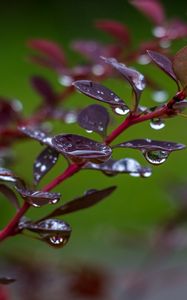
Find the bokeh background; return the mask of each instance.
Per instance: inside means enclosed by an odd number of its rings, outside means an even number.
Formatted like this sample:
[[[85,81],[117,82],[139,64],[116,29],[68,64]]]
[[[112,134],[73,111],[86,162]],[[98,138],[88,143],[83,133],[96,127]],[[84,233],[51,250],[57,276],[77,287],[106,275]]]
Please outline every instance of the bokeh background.
[[[167,162],[158,167],[153,167],[153,176],[146,179],[131,177],[127,175],[112,177],[106,177],[99,173],[86,171],[80,172],[55,190],[62,192],[62,201],[64,202],[82,194],[86,190],[92,188],[102,188],[112,185],[117,185],[118,189],[115,193],[97,206],[65,217],[66,221],[71,224],[73,231],[70,241],[63,249],[54,249],[36,240],[32,240],[23,236],[11,238],[2,243],[0,249],[2,270],[7,271],[7,260],[9,264],[9,275],[17,274],[14,268],[12,271],[10,261],[18,260],[36,265],[41,263],[53,265],[53,273],[57,266],[86,264],[109,270],[124,270],[139,269],[150,251],[147,242],[145,235],[152,236],[160,224],[175,213],[177,200],[169,191],[171,185],[187,181],[187,163],[186,150],[172,155]],[[57,90],[62,89],[55,75],[50,71],[31,64],[28,60],[29,50],[26,45],[27,40],[33,38],[45,38],[59,42],[64,48],[73,66],[81,58],[68,47],[73,39],[95,39],[105,42],[111,41],[109,37],[94,27],[94,20],[101,19],[112,19],[120,21],[127,25],[131,31],[135,49],[140,40],[147,40],[151,38],[152,24],[125,0],[110,1],[102,0],[59,1],[55,0],[51,1],[12,1],[0,2],[0,96],[19,99],[23,104],[25,116],[29,114],[36,107],[40,100],[37,94],[32,90],[29,80],[32,75],[43,75],[53,83]],[[148,122],[132,127],[120,137],[117,142],[135,138],[146,138],[170,140],[187,144],[187,119],[178,117],[166,121],[166,127],[159,131],[151,129]],[[18,144],[14,147],[17,157],[17,163],[12,167],[27,180],[31,183],[32,177],[32,163],[42,147],[33,141]],[[175,86],[166,76],[153,65],[137,67],[143,72],[155,80],[171,97],[175,92]],[[187,20],[187,6],[184,0],[171,1],[161,1],[165,7],[168,18],[179,17],[183,20]],[[181,248],[173,257],[165,257],[162,263],[171,266],[177,266],[184,265],[187,255],[185,248]],[[130,94],[127,84],[123,81],[108,80],[107,85],[127,100]],[[2,198],[0,205],[0,224],[2,228],[13,214],[12,207]],[[67,104],[68,107],[82,107],[95,102],[85,96],[78,94],[71,97]],[[85,133],[76,125],[66,125],[57,123],[55,127],[55,132]],[[147,162],[135,151],[127,151],[121,150],[116,152],[116,157],[133,157],[146,166]],[[64,160],[60,159],[58,164],[42,182],[42,186],[64,169],[66,164]],[[45,214],[49,208],[30,209],[29,216],[35,218]],[[148,89],[144,94],[142,100],[142,105],[155,106]],[[20,299],[16,291],[16,284],[18,288],[20,283],[16,283],[10,287],[11,299]],[[187,39],[173,44],[172,48],[174,52],[187,43]],[[54,289],[54,281],[50,287]],[[69,299],[57,297],[53,299]],[[148,298],[152,299],[163,299],[161,298]]]

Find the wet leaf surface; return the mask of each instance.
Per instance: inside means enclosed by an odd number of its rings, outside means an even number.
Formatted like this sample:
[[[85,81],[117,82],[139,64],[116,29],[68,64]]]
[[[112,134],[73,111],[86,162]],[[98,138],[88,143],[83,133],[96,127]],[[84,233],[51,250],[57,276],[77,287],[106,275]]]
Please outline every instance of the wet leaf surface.
[[[52,143],[54,148],[58,151],[72,160],[78,163],[78,162],[82,163],[82,160],[86,160],[91,161],[96,163],[100,163],[110,158],[112,152],[110,147],[109,147],[104,144],[99,143],[95,141],[79,135],[69,134],[65,134],[63,135],[58,135],[52,138]]]
[[[56,163],[58,159],[59,153],[55,150],[49,147],[47,147],[41,152],[37,158],[34,163],[33,170],[35,183],[39,183],[42,178],[47,174]]]
[[[89,131],[93,131],[98,133],[103,136],[106,136],[106,132],[109,121],[109,115],[107,111],[104,107],[101,106],[96,104],[97,105],[91,105],[82,110],[78,116],[78,124],[83,128]]]
[[[187,90],[186,85],[187,87],[187,58],[187,46],[184,47],[178,51],[174,57],[173,64],[173,68],[175,73],[181,84],[185,90],[185,91]]]
[[[22,133],[31,138],[36,140],[42,144],[49,145],[47,146],[52,146],[51,141],[51,136],[50,138],[47,134],[40,130],[34,128],[22,126],[23,127],[19,127],[19,129]]]
[[[67,214],[83,209],[90,207],[96,204],[102,200],[110,195],[116,188],[116,186],[112,186],[101,190],[90,190],[83,195],[71,201],[66,203],[52,212],[49,216],[50,217],[54,217]]]
[[[2,193],[10,202],[16,209],[19,209],[20,207],[19,202],[15,193],[7,186],[3,184],[0,184],[0,193]]]

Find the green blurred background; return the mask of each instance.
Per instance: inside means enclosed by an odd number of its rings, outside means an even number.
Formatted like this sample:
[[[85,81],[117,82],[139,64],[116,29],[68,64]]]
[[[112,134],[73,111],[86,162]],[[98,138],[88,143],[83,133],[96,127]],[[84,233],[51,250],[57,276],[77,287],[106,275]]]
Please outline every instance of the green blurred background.
[[[65,217],[65,220],[71,224],[73,231],[71,239],[67,246],[62,249],[55,250],[40,242],[23,236],[11,238],[1,244],[1,255],[11,253],[13,248],[14,253],[29,256],[32,252],[32,256],[39,257],[44,254],[51,260],[72,258],[76,260],[104,262],[115,264],[123,262],[127,263],[129,255],[133,255],[138,259],[137,248],[126,245],[116,241],[116,232],[123,235],[150,232],[163,220],[174,213],[175,207],[171,200],[166,187],[175,181],[186,181],[187,173],[186,168],[187,162],[186,151],[172,154],[166,163],[158,167],[153,167],[153,176],[146,179],[132,177],[125,175],[113,177],[106,177],[99,173],[84,171],[79,173],[55,190],[62,192],[62,201],[64,202],[82,194],[88,188],[102,188],[112,185],[117,185],[118,189],[113,195],[97,206]],[[117,0],[113,2],[104,0],[86,1],[54,1],[13,1],[9,0],[0,4],[0,95],[19,99],[23,102],[25,116],[34,110],[40,99],[31,88],[29,78],[33,75],[42,74],[53,82],[57,89],[62,89],[56,81],[56,76],[51,72],[29,63],[27,59],[29,51],[26,46],[26,40],[33,38],[42,38],[51,39],[60,43],[64,48],[72,65],[77,62],[79,57],[70,49],[69,44],[74,39],[97,39],[103,42],[111,41],[108,36],[93,27],[94,20],[101,19],[114,19],[122,22],[129,27],[133,37],[134,47],[142,40],[150,40],[152,26],[150,22],[124,0]],[[147,138],[169,140],[180,142],[187,144],[187,120],[181,117],[166,121],[166,127],[159,131],[151,129],[148,122],[132,127],[120,137],[118,141],[136,138]],[[17,164],[13,168],[30,182],[32,177],[32,163],[42,147],[33,141],[21,143],[14,148],[17,154]],[[172,96],[175,91],[175,85],[154,66],[139,66],[139,70],[153,78]],[[162,1],[165,6],[168,18],[179,16],[186,21],[187,6],[184,1],[169,1]],[[106,83],[123,98],[128,99],[130,91],[126,83],[120,80],[116,81],[112,80]],[[13,213],[12,207],[4,201],[0,201],[1,226],[5,225]],[[69,100],[69,107],[82,107],[95,102],[82,95],[78,94]],[[148,164],[137,151],[127,151],[121,150],[116,152],[116,157],[131,157],[136,159],[144,165]],[[85,133],[77,125],[58,124],[55,132]],[[42,182],[42,186],[65,168],[65,161],[61,158],[58,164]],[[49,209],[50,208],[31,209],[29,215],[35,218],[46,213]],[[155,105],[151,98],[150,91],[146,90],[142,99],[142,105],[146,104],[151,106]],[[187,39],[173,44],[173,52],[183,45],[187,44]],[[119,121],[123,119],[119,116]]]

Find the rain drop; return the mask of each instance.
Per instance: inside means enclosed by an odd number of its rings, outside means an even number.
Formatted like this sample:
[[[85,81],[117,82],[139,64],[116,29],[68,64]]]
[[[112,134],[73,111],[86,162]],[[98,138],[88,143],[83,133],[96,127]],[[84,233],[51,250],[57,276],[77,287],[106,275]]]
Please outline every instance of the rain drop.
[[[50,203],[51,204],[55,204],[60,200],[56,198],[54,199],[52,199]]]
[[[100,76],[104,74],[104,70],[105,71],[103,66],[99,64],[97,64],[93,66],[92,69],[92,73],[96,76]]]
[[[86,130],[87,133],[93,133],[93,130]]]
[[[165,162],[167,159],[169,155],[169,152],[161,150],[154,150],[156,151],[152,150],[154,151],[145,151],[144,154],[145,157],[148,162],[155,165],[159,165]]]
[[[153,31],[153,35],[158,38],[161,38],[165,36],[166,34],[166,29],[165,28],[161,26],[158,26],[154,28]]]
[[[158,103],[162,103],[166,101],[168,97],[168,93],[166,91],[161,90],[153,92],[152,97],[154,101]]]
[[[62,85],[67,87],[71,86],[73,81],[72,77],[65,75],[59,78],[60,85],[61,83]]]
[[[74,112],[70,112],[66,114],[64,118],[65,123],[70,124],[75,123],[77,121],[77,117],[75,113]]]
[[[156,130],[159,130],[165,127],[165,123],[160,119],[158,118],[154,118],[156,119],[152,119],[150,123],[150,127]]]
[[[47,236],[45,237],[45,241],[50,245],[56,247],[62,247],[66,245],[68,241],[68,238],[64,237],[63,237],[59,234],[58,234],[51,236]]]
[[[141,173],[141,176],[145,178],[147,178],[151,176],[152,175],[152,171],[149,169],[147,169],[147,170]]]
[[[151,60],[150,59],[148,55],[144,54],[143,54],[139,56],[137,60],[138,63],[142,65],[146,65],[150,63]]]
[[[117,113],[119,115],[126,115],[129,111],[129,109],[125,107],[126,108],[119,107],[115,107],[117,108],[114,108],[115,113]]]

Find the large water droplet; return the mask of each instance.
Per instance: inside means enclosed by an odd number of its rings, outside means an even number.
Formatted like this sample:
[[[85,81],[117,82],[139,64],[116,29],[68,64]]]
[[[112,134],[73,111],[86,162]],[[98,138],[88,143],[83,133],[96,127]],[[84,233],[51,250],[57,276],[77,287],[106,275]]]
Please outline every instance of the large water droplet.
[[[126,108],[119,107],[115,107],[114,109],[115,113],[119,114],[120,115],[126,115],[129,111],[129,109],[125,107]]]
[[[168,98],[168,93],[166,91],[160,90],[159,91],[155,91],[152,93],[152,97],[154,101],[158,103],[162,103],[165,102]]]
[[[152,171],[147,169],[147,170],[141,173],[141,176],[147,178],[151,176],[152,175]]]
[[[154,118],[156,119],[152,119],[150,123],[150,127],[156,130],[159,130],[165,127],[165,123],[163,122],[164,121],[158,118]]]
[[[75,123],[77,121],[77,117],[76,113],[72,112],[70,112],[66,114],[64,118],[65,123],[70,124]]]
[[[161,150],[155,150],[150,151],[145,151],[144,154],[145,157],[148,162],[155,165],[159,165],[165,162],[167,159],[169,155],[169,152]]]
[[[93,133],[93,130],[86,130],[87,133]]]

